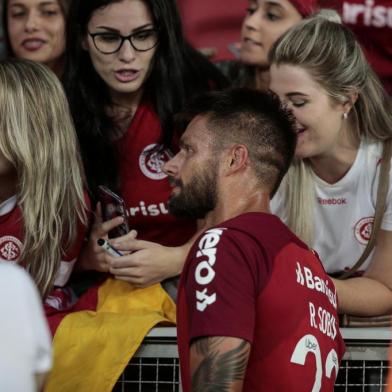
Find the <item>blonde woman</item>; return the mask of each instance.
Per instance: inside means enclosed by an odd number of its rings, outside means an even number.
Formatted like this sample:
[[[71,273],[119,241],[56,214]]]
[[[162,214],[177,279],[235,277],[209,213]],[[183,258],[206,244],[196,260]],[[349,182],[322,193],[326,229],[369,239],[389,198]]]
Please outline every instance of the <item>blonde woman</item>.
[[[86,208],[83,187],[83,178],[76,136],[71,120],[67,102],[60,83],[55,75],[44,66],[28,61],[15,59],[0,62],[0,261],[18,263],[26,268],[33,278],[42,296],[46,298],[47,311],[54,308],[62,310],[70,305],[71,298],[66,295],[66,291],[52,290],[66,284],[71,273],[84,237],[84,225],[86,221]]]
[[[371,234],[375,210],[383,145],[392,135],[392,116],[388,100],[378,79],[368,64],[360,47],[353,35],[346,27],[319,16],[303,22],[286,33],[275,45],[270,53],[271,69],[270,87],[292,110],[296,118],[298,130],[297,159],[287,175],[273,202],[273,210],[279,214],[297,234],[318,252],[328,273],[338,275],[352,267],[363,253]],[[377,235],[375,248],[360,269],[358,276],[344,281],[336,279],[335,284],[338,290],[340,311],[354,315],[367,316],[387,314],[392,311],[392,201],[391,186],[389,186],[381,227]],[[389,172],[390,184],[392,179]]]

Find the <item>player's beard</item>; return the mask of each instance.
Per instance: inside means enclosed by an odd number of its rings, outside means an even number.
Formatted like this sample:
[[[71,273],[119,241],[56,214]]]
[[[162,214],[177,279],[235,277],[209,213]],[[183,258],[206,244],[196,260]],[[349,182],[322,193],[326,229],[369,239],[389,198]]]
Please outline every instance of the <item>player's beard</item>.
[[[172,179],[171,182],[180,188],[179,193],[170,197],[168,204],[169,212],[178,217],[185,217],[195,219],[201,219],[205,217],[207,213],[213,210],[217,203],[217,179],[218,169],[216,161],[211,160],[210,164],[206,165],[205,169],[198,170],[189,181],[187,185],[184,185],[182,181]]]

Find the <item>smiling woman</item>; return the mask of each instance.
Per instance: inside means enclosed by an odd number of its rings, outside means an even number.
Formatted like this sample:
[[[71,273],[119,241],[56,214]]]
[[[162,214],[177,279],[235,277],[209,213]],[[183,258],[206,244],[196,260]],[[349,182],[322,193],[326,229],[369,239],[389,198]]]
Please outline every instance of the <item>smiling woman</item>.
[[[62,73],[65,47],[65,19],[68,9],[68,0],[5,0],[3,7],[3,22],[6,46],[9,55],[15,57],[39,62],[48,66],[58,75]]]
[[[392,241],[392,174],[387,165],[388,156],[385,152],[392,137],[392,120],[390,103],[377,77],[367,62],[361,47],[349,29],[332,20],[328,20],[330,15],[322,14],[296,25],[279,39],[270,52],[271,68],[271,80],[270,87],[292,111],[297,121],[298,139],[296,159],[273,200],[272,208],[292,229],[303,240],[317,251],[328,273],[338,276],[349,270],[363,257],[363,262],[354,277],[346,280],[336,280],[340,311],[354,315],[367,316],[390,314],[392,309],[392,271],[391,267]],[[389,180],[387,187],[385,205],[380,207],[379,188],[388,182],[382,180],[384,169]],[[374,248],[370,254],[365,252],[374,230],[376,239]],[[376,209],[381,211],[381,225],[376,229]]]

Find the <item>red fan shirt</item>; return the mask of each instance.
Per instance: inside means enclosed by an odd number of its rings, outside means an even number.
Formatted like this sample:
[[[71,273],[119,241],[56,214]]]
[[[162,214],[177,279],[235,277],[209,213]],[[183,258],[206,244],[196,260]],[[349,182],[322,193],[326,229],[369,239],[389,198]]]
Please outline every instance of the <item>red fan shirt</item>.
[[[380,78],[385,89],[392,95],[392,0],[346,0],[342,1],[334,0],[323,0],[323,7],[328,7],[337,9],[341,14],[344,22],[349,28],[353,30],[366,53],[369,61],[373,68]]]
[[[176,218],[168,212],[167,204],[171,191],[167,176],[162,170],[163,164],[171,158],[172,152],[168,150],[156,151],[161,135],[161,124],[154,110],[148,105],[141,103],[133,118],[127,133],[116,142],[121,182],[121,193],[126,205],[130,217],[129,221],[131,229],[136,229],[138,233],[138,238],[156,242],[168,246],[178,246],[183,244],[195,233],[196,225],[194,221]]]
[[[326,274],[317,256],[311,251],[274,215],[258,213],[247,213],[225,222],[201,235],[189,253],[181,278],[177,313],[179,352],[184,392],[190,391],[189,347],[194,339],[210,336],[224,336],[241,338],[252,344],[243,387],[245,392],[264,391],[332,391],[344,350],[344,343],[339,331],[336,292],[332,281]]]
[[[23,266],[24,262],[20,258],[23,249],[24,233],[22,213],[18,205],[16,195],[0,205],[0,262],[10,262],[17,263]],[[64,287],[68,281],[80,252],[86,232],[86,227],[80,223],[78,231],[77,237],[72,247],[62,256],[59,268],[56,275],[54,283],[55,287],[45,300],[45,310],[47,314],[70,308],[73,304],[75,299],[70,290]],[[86,201],[89,206],[89,200]]]

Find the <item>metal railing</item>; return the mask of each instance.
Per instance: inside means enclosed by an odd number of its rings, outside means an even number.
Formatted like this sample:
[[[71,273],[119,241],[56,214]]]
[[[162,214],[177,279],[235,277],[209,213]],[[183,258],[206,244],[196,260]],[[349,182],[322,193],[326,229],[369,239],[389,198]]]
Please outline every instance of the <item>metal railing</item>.
[[[147,336],[141,346],[120,377],[113,391],[114,392],[182,392],[179,374],[179,365],[176,332],[174,327],[153,328]]]
[[[389,346],[392,336],[391,331],[387,328],[342,328],[341,331],[346,343],[346,352],[336,381],[335,392],[382,392],[386,384],[386,378],[389,367],[388,358]],[[113,391],[118,392],[181,392],[178,355],[176,339],[176,328],[154,328],[148,335],[140,348],[119,379]]]
[[[387,374],[390,367],[388,362],[389,346],[392,335],[390,329],[386,328],[342,328],[341,331],[346,343],[346,352],[338,374],[335,386],[335,391],[340,392],[382,392],[386,385]]]

